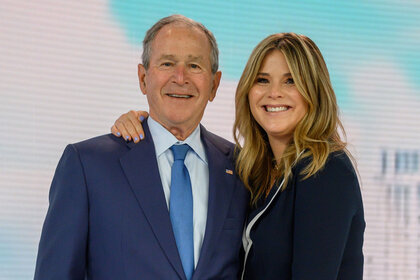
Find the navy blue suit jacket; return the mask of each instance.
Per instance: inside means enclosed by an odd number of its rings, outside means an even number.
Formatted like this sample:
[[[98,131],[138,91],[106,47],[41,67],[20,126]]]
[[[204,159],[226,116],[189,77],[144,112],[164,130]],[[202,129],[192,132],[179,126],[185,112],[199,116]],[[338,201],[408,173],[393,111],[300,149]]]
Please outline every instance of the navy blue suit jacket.
[[[36,280],[61,279],[131,279],[185,279],[181,261],[177,249],[158,169],[153,141],[148,129],[147,122],[144,122],[145,133],[150,136],[138,144],[128,143],[112,135],[105,135],[67,146],[58,165],[50,190],[50,204],[44,225],[40,242],[35,274]],[[209,168],[209,195],[207,224],[200,257],[192,279],[236,279],[239,273],[241,238],[249,198],[246,190],[234,172],[233,151],[234,145],[201,127],[201,136],[207,153]]]
[[[250,234],[253,244],[249,252],[245,268],[244,279],[249,280],[279,279],[284,280],[363,280],[363,254],[362,250],[365,225],[361,192],[356,174],[351,162],[346,154],[341,151],[330,154],[324,167],[314,175],[306,179],[300,173],[308,166],[309,158],[299,161],[293,170],[293,175],[285,190],[274,195],[277,188],[273,188],[266,200],[262,199],[257,208],[252,211],[249,217],[250,221],[256,217]],[[267,209],[258,217],[257,215],[263,209]]]

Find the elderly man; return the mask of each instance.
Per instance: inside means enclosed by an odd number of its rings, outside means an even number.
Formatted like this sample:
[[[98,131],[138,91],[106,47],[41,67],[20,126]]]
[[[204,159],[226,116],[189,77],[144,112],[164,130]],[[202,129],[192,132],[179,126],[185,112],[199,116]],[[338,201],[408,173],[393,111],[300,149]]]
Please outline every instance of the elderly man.
[[[237,279],[240,263],[239,259],[242,231],[249,196],[234,171],[233,144],[207,131],[200,123],[207,103],[215,98],[221,75],[218,69],[218,50],[214,36],[203,25],[183,16],[175,15],[160,20],[147,32],[143,44],[143,63],[138,66],[140,88],[147,97],[150,109],[150,117],[143,122],[145,133],[150,136],[139,144],[128,143],[112,135],[105,135],[67,146],[57,168],[50,191],[50,203],[40,242],[35,275],[35,279],[177,279]]]

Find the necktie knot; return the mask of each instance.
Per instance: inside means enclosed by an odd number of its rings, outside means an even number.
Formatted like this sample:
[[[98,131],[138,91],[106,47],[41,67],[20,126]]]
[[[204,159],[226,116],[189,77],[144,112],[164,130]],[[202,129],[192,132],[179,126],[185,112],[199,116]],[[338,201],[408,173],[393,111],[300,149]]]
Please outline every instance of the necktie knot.
[[[190,148],[187,144],[183,144],[181,145],[172,145],[170,149],[172,150],[174,156],[174,160],[180,160],[184,161],[187,153]]]

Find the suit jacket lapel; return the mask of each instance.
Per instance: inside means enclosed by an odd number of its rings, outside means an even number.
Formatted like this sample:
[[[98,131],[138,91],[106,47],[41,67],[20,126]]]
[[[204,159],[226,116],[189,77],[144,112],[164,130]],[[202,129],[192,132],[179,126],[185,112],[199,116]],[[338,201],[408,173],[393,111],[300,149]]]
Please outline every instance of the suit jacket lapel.
[[[212,248],[217,245],[218,236],[221,232],[224,223],[227,216],[235,185],[235,176],[232,175],[226,172],[228,169],[233,171],[234,169],[232,162],[227,157],[227,153],[229,153],[229,147],[216,147],[214,143],[209,139],[210,135],[202,125],[201,127],[201,136],[206,149],[209,168],[209,187],[208,210],[205,234],[199,260],[193,278],[198,280],[200,277],[200,273],[206,274],[205,267],[210,260]]]
[[[154,144],[146,122],[143,122],[143,128],[147,136],[144,140],[137,144],[131,142],[127,144],[132,148],[129,152],[120,159],[121,164],[125,174],[129,182],[133,192],[141,208],[157,239],[171,264],[182,279],[185,278],[180,258],[178,252],[175,239],[173,233],[169,214],[165,199],[156,158]]]

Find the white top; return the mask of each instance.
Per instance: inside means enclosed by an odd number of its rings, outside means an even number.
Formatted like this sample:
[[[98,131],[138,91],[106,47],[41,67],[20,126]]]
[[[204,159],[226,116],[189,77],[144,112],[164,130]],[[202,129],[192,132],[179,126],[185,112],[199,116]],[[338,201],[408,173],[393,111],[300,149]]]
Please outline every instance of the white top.
[[[193,218],[194,258],[194,265],[196,268],[200,254],[205,232],[208,207],[209,179],[208,161],[204,147],[200,137],[200,127],[199,125],[187,139],[180,141],[160,124],[154,120],[149,115],[148,122],[149,129],[154,143],[158,166],[166,202],[169,210],[169,204],[171,177],[171,168],[174,161],[172,152],[169,148],[175,144],[188,144],[191,148],[187,153],[186,157],[184,162],[190,175],[192,189],[193,203]]]

